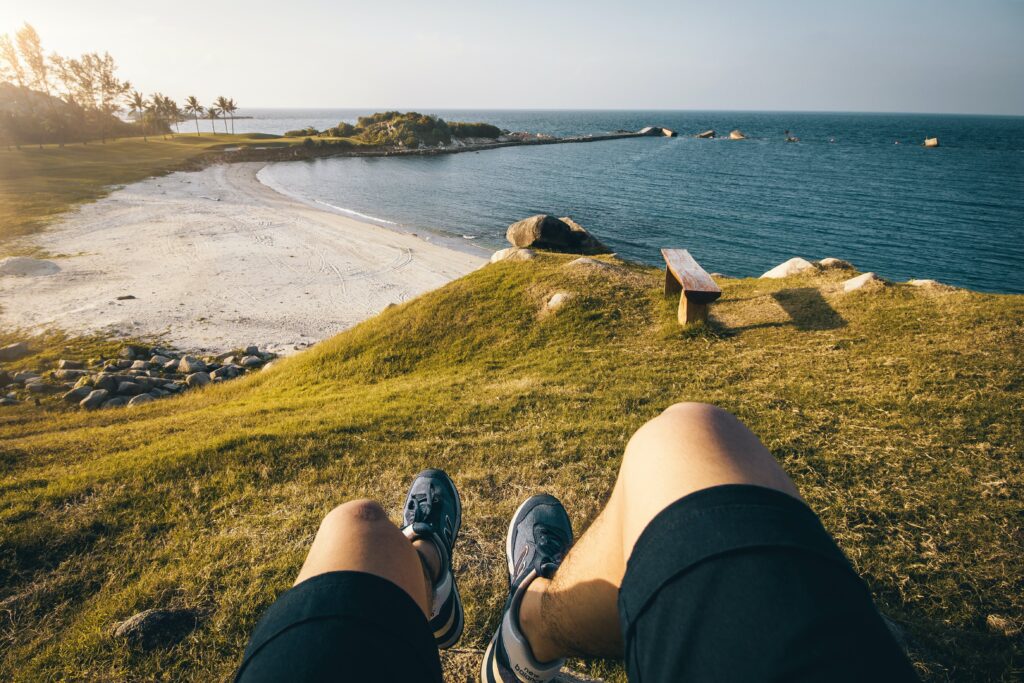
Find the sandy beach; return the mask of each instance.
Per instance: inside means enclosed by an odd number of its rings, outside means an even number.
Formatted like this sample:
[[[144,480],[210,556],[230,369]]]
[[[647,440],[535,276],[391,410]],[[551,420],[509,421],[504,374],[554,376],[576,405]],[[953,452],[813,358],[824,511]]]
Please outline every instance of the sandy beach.
[[[131,185],[77,211],[32,240],[49,254],[68,255],[26,265],[29,275],[0,275],[0,325],[33,330],[54,327],[73,333],[101,333],[127,337],[158,338],[180,349],[219,351],[251,344],[279,353],[290,353],[352,326],[387,307],[437,287],[480,266],[485,259],[405,234],[305,205],[262,184],[257,177],[261,162],[214,166],[198,172],[181,172]]]

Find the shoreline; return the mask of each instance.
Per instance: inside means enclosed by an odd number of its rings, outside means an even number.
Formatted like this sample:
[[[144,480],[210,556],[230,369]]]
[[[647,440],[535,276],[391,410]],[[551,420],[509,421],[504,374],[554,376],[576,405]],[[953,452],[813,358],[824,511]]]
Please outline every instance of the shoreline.
[[[5,326],[33,331],[51,327],[78,334],[96,333],[120,338],[149,338],[188,351],[221,351],[253,344],[285,356],[353,326],[386,308],[432,290],[481,266],[487,259],[402,230],[392,229],[312,205],[261,182],[257,176],[265,163],[212,164],[198,171],[180,171],[130,184],[70,213],[29,241],[48,252],[73,255],[41,261],[38,275],[0,277],[0,320]]]

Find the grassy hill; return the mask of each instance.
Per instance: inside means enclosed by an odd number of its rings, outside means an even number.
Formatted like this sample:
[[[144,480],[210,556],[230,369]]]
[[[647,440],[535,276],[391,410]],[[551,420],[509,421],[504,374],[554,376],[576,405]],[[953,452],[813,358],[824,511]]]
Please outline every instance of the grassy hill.
[[[709,401],[731,409],[761,435],[869,584],[882,611],[905,631],[912,658],[926,680],[1008,680],[1021,673],[1021,636],[988,625],[990,614],[1020,624],[1024,619],[1024,535],[1021,523],[1024,298],[901,287],[843,294],[836,284],[851,274],[835,271],[780,280],[726,280],[710,325],[685,332],[675,324],[674,304],[663,299],[661,272],[632,265],[609,271],[566,267],[572,256],[544,255],[529,263],[496,263],[377,317],[257,375],[134,409],[85,413],[24,405],[0,410],[0,680],[224,680],[236,666],[250,630],[272,599],[289,585],[325,511],[356,495],[379,499],[397,520],[408,479],[423,466],[444,466],[462,489],[466,519],[455,559],[468,616],[462,648],[483,648],[504,598],[503,538],[509,516],[526,495],[545,489],[564,499],[578,533],[587,526],[610,491],[625,441],[634,429],[672,402]],[[164,606],[196,607],[204,614],[197,630],[174,647],[143,652],[109,636],[111,624],[143,609]],[[473,674],[476,656],[466,652],[445,658],[452,681]],[[545,298],[560,289],[575,294],[558,312],[544,312]],[[577,667],[624,681],[619,665],[606,662]]]

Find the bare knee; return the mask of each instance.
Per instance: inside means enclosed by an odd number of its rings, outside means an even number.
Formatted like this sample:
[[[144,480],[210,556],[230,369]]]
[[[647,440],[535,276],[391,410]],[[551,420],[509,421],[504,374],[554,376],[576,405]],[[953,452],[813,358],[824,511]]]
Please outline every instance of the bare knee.
[[[324,518],[320,527],[321,531],[344,530],[350,531],[363,527],[370,527],[378,523],[388,521],[387,514],[380,504],[370,499],[357,499],[340,505],[331,510]]]
[[[631,438],[625,451],[624,464],[635,466],[657,466],[659,461],[674,460],[692,455],[706,454],[706,449],[695,449],[690,447],[701,435],[727,424],[743,429],[742,424],[726,410],[710,404],[694,402],[681,402],[672,405],[643,425]]]
[[[724,409],[712,404],[697,402],[680,402],[667,407],[655,420],[670,421],[676,423],[685,424],[689,426],[710,424],[717,421],[729,421],[740,422],[733,415]]]

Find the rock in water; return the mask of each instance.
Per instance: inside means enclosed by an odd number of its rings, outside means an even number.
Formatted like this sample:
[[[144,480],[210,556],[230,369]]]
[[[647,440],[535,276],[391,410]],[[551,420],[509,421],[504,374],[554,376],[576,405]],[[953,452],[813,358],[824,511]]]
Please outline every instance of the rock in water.
[[[126,640],[145,649],[170,646],[178,642],[196,628],[199,620],[197,611],[188,609],[150,609],[136,614],[124,621],[115,623],[112,635]]]
[[[702,139],[712,139],[716,137],[716,133],[712,128],[711,130],[707,130],[696,135],[695,137]]]
[[[90,392],[79,404],[83,408],[87,410],[93,410],[99,408],[106,400],[109,394],[109,392],[104,389],[97,389]]]
[[[741,132],[741,131],[737,129],[730,132],[729,137],[732,140],[741,140],[746,139],[746,135]]]
[[[924,147],[929,148],[935,148],[940,146],[938,137],[933,137],[931,138],[926,138],[923,144]]]
[[[581,226],[573,222],[541,214],[510,224],[506,234],[507,240],[514,246],[523,248],[530,247],[570,253],[589,254],[608,253],[609,250]]]
[[[764,273],[760,278],[779,279],[784,278],[805,271],[815,269],[815,265],[805,259],[799,257],[795,257],[787,261]]]
[[[29,348],[26,342],[17,342],[0,348],[0,361],[16,361],[30,354]]]
[[[843,291],[848,292],[864,289],[873,285],[881,285],[885,282],[873,272],[869,272],[850,279],[843,282]]]

